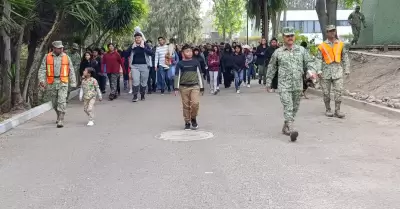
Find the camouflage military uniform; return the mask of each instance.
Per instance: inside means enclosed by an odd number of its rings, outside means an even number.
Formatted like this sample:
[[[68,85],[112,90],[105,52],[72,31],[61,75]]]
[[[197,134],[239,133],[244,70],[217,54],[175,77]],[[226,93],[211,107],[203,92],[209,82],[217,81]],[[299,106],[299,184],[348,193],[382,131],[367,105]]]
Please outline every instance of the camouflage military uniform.
[[[81,60],[82,59],[79,53],[77,52],[73,52],[75,53],[70,53],[69,56],[70,57],[74,67],[75,71],[76,78],[77,82],[78,87],[80,84],[81,79],[79,70],[80,66]]]
[[[62,127],[63,125],[63,120],[66,110],[66,106],[68,91],[68,86],[76,87],[76,80],[74,68],[70,58],[68,57],[70,70],[69,75],[69,80],[68,84],[60,82],[60,76],[62,55],[69,56],[62,52],[59,56],[58,56],[53,53],[52,52],[52,56],[54,56],[54,84],[47,84],[47,79],[46,71],[47,73],[46,64],[46,59],[47,55],[44,57],[38,72],[39,83],[40,82],[46,85],[46,91],[47,97],[51,99],[52,105],[57,114],[57,126]]]
[[[352,12],[349,16],[348,19],[352,28],[352,32],[354,37],[351,43],[353,44],[357,44],[361,30],[361,22],[366,28],[365,22],[365,18],[363,14],[364,13],[359,12],[360,7],[358,5],[356,8],[356,11]]]
[[[84,79],[83,78],[80,93],[80,100],[84,100],[84,109],[85,113],[89,116],[89,121],[93,121],[94,118],[93,109],[96,100],[96,96],[98,96],[100,100],[101,98],[102,100],[102,95],[97,81],[95,78],[91,77],[90,78]]]
[[[340,112],[340,106],[342,99],[341,99],[343,88],[343,74],[347,74],[351,72],[349,71],[350,67],[350,63],[348,53],[344,46],[341,53],[341,63],[334,62],[327,64],[324,60],[323,55],[319,49],[316,58],[317,73],[321,75],[320,83],[323,91],[323,98],[326,108],[327,116],[332,116],[330,112],[331,110],[330,103],[331,85],[333,88],[335,104],[335,113],[337,116],[344,117]],[[333,47],[334,43],[333,43],[328,40],[324,41],[332,47]],[[336,40],[337,43],[340,40]]]
[[[295,131],[293,127],[293,123],[299,108],[302,89],[303,91],[303,80],[304,68],[314,71],[315,67],[311,57],[303,47],[295,45],[290,49],[284,46],[277,49],[272,56],[268,66],[266,80],[267,87],[271,87],[271,82],[277,72],[278,72],[278,87],[280,94],[280,100],[283,105],[285,122],[282,130],[284,134],[289,134]],[[284,28],[283,30],[290,34],[294,34],[294,29],[290,28]]]

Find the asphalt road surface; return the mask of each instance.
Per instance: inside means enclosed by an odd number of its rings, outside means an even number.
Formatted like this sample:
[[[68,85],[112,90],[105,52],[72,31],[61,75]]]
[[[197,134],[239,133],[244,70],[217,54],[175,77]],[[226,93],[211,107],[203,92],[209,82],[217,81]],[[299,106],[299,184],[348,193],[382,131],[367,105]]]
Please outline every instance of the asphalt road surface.
[[[324,106],[321,98],[315,97],[302,101],[296,123],[300,134],[297,143],[289,143],[289,138],[281,134],[283,120],[282,107],[277,94],[267,93],[257,85],[249,89],[244,87],[240,95],[234,93],[234,89],[225,89],[217,96],[206,95],[200,100],[199,132],[184,131],[180,98],[169,95],[152,94],[148,96],[145,102],[131,103],[131,95],[125,94],[114,102],[105,101],[96,104],[96,123],[94,127],[86,127],[87,119],[81,103],[76,100],[70,102],[64,129],[55,128],[55,112],[50,111],[0,136],[0,209],[7,209],[163,209],[400,209],[400,122],[375,114],[345,106],[342,110],[348,115],[345,120],[324,117]],[[160,136],[173,137],[169,140],[159,139]]]

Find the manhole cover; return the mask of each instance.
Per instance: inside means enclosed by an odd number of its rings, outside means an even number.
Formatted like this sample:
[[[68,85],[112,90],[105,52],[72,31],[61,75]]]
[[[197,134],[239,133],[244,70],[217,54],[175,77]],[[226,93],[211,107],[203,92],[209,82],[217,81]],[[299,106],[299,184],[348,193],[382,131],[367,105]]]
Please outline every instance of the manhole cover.
[[[180,130],[178,131],[170,131],[164,132],[157,136],[156,137],[163,140],[176,141],[192,141],[209,139],[215,136],[210,132],[200,131],[190,131]]]

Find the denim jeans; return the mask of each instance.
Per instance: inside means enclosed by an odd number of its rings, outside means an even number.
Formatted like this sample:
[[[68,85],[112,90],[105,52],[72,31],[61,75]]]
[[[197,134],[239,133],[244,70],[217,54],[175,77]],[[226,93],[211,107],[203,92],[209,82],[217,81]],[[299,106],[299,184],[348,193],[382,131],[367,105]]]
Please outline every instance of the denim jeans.
[[[251,79],[253,78],[255,74],[254,70],[254,66],[252,63],[249,67],[249,69],[247,71],[247,84],[250,84]]]
[[[157,69],[158,77],[157,75],[158,82],[157,80],[157,85],[160,89],[162,94],[163,93],[165,92],[166,86],[170,92],[170,79],[168,77],[168,69],[162,68],[164,67],[159,66],[158,71]]]
[[[244,70],[242,69],[237,71],[235,70],[234,69],[235,85],[236,90],[239,90],[240,88],[241,83],[243,79],[243,76]]]

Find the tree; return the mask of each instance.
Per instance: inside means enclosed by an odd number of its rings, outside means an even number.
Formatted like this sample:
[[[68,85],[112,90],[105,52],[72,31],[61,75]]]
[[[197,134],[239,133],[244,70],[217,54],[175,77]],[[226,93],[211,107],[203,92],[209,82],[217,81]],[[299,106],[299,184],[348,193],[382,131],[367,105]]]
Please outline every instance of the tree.
[[[143,31],[147,39],[156,40],[160,36],[164,37],[173,38],[177,40],[175,41],[181,43],[184,42],[192,42],[196,39],[201,35],[201,20],[199,16],[200,4],[200,0],[187,0],[183,1],[167,0],[149,0],[150,12],[148,18],[144,20],[140,23],[143,27]]]
[[[316,0],[315,10],[316,10],[318,17],[323,37],[324,41],[326,38],[326,33],[324,32],[327,25],[335,25],[336,27],[336,23],[337,19],[336,16],[338,5],[339,3],[349,8],[353,7],[356,4],[361,4],[362,0]]]
[[[280,26],[280,17],[281,13],[286,7],[286,0],[248,0],[246,7],[249,17],[255,19],[256,23],[255,22],[256,29],[261,29],[262,36],[268,39],[269,31],[269,22],[272,18],[273,30],[273,35],[278,33]]]
[[[218,32],[222,34],[224,40],[226,40],[226,35],[229,34],[229,39],[233,38],[232,37],[233,33],[239,32],[242,27],[244,18],[243,19],[244,9],[244,5],[245,5],[243,0],[214,0],[213,12],[215,16],[214,24],[218,30]]]

